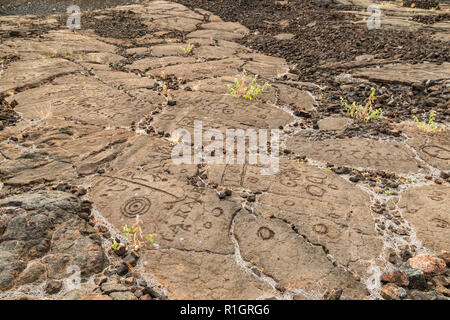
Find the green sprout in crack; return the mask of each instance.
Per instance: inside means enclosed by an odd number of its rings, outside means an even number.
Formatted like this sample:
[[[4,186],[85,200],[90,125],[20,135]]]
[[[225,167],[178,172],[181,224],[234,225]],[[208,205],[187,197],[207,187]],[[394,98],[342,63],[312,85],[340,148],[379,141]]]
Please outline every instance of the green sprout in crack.
[[[142,222],[137,215],[136,221],[131,227],[131,228],[126,225],[123,228],[124,234],[128,242],[129,246],[136,251],[141,250],[139,249],[144,248],[149,244],[156,246],[155,241],[156,234],[150,234],[144,235],[142,229]],[[115,251],[118,247],[117,242],[114,239],[113,248]],[[127,248],[128,251],[128,245]]]
[[[112,244],[112,249],[116,251],[118,248],[118,243],[114,238],[113,246]]]
[[[352,118],[363,121],[367,123],[373,120],[376,120],[382,117],[383,112],[381,108],[374,109],[375,95],[376,90],[373,88],[371,88],[371,92],[368,100],[365,106],[360,105],[353,102],[350,106],[347,100],[341,97],[340,96],[341,105],[347,112]]]
[[[428,123],[421,121],[416,117],[418,116],[413,116],[414,121],[415,121],[418,128],[421,129],[426,132],[431,132],[435,133],[440,132],[445,132],[447,128],[440,126],[438,126],[435,121],[436,121],[436,113],[434,110],[430,110],[429,114]]]
[[[189,44],[185,47],[180,46],[179,48],[181,52],[182,51],[184,55],[188,55],[191,54],[192,51],[194,47],[194,44]]]
[[[234,80],[234,87],[231,85],[227,85],[228,89],[232,96],[236,98],[243,97],[244,99],[251,100],[255,99],[261,94],[269,87],[269,83],[267,82],[263,85],[258,84],[258,75],[255,75],[249,84],[247,78],[247,72],[245,72],[239,81],[236,77]]]

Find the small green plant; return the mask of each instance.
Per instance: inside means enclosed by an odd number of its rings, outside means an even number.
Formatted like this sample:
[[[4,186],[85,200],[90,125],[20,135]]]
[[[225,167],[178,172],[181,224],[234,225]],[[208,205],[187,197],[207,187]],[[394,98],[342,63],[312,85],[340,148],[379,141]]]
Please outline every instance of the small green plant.
[[[426,132],[434,132],[432,133],[441,132],[445,132],[447,128],[440,126],[438,126],[435,121],[436,121],[436,113],[434,110],[430,110],[429,114],[428,123],[421,121],[416,117],[418,116],[413,116],[414,121],[415,121],[418,128],[421,129]]]
[[[180,46],[180,50],[182,51],[184,55],[188,55],[191,54],[192,51],[194,47],[194,44],[189,44],[185,47]]]
[[[437,7],[432,7],[428,10],[432,11],[436,11],[437,9]]]
[[[117,241],[114,239],[112,247],[112,249],[116,251],[118,249],[118,245],[119,245]]]
[[[376,90],[373,88],[371,88],[371,92],[368,100],[365,106],[360,105],[353,102],[350,106],[347,100],[341,97],[340,96],[341,105],[347,112],[353,118],[359,120],[363,120],[367,123],[370,121],[380,119],[378,118],[382,117],[383,112],[381,108],[375,109],[374,110],[375,94]]]
[[[136,221],[130,229],[127,224],[122,228],[125,233],[125,237],[127,238],[129,246],[136,251],[147,246],[147,244],[154,244],[155,240],[156,234],[150,234],[144,235],[142,231],[142,222],[137,215]],[[113,248],[116,251],[118,245],[114,239]]]
[[[257,98],[261,94],[269,87],[269,83],[267,82],[263,85],[259,85],[257,81],[258,81],[258,75],[255,75],[252,79],[250,83],[247,83],[247,72],[245,72],[239,81],[236,77],[234,80],[234,88],[231,84],[227,86],[232,96],[236,98],[242,97],[245,99],[252,100]]]

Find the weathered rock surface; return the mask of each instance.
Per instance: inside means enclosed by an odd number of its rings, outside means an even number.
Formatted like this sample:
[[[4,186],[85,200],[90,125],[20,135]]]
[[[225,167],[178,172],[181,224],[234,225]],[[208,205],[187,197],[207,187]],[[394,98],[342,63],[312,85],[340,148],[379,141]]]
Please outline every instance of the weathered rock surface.
[[[129,126],[133,121],[137,121],[144,115],[149,113],[155,109],[158,104],[165,100],[155,92],[149,90],[148,94],[152,96],[154,103],[152,104],[139,102],[123,92],[112,88],[90,77],[79,75],[71,75],[66,77],[61,77],[49,84],[14,95],[14,99],[19,103],[17,110],[23,114],[24,118],[40,120],[51,118],[67,118],[80,121],[91,124],[110,126]]]
[[[260,37],[288,46],[299,37],[280,20],[274,39],[206,11],[167,1],[150,1],[85,13],[80,30],[68,31],[60,15],[0,16],[0,97],[0,299],[134,300],[171,299],[356,299],[372,298],[399,299],[440,299],[449,295],[447,276],[449,227],[448,204],[449,133],[425,133],[409,123],[395,127],[394,141],[377,140],[376,124],[367,125],[369,139],[358,138],[363,127],[356,121],[341,116],[328,97],[336,95],[327,83],[299,77],[300,68],[279,57],[263,55],[240,44]],[[192,132],[195,120],[202,121],[203,130],[252,129],[280,129],[284,149],[279,169],[272,175],[262,175],[263,165],[175,164],[170,156],[179,137],[173,134],[177,128]],[[349,70],[335,78],[337,83],[352,86],[370,81],[413,86],[406,100],[424,90],[429,95],[427,103],[444,110],[445,99],[433,97],[435,90],[448,90],[449,64],[422,63],[413,65],[378,57],[376,52],[343,61],[325,59],[319,68],[324,72]],[[333,172],[313,166],[315,160],[332,165],[374,170],[370,179],[385,171],[406,175],[391,183],[399,194],[377,193],[375,198],[366,191],[371,185],[354,184]],[[233,97],[228,87],[245,72],[248,84],[257,75],[259,85],[270,85],[254,100]],[[423,28],[423,23],[410,20],[411,12],[394,6],[383,19],[386,28]],[[122,230],[133,225],[140,218],[143,236],[152,236],[144,247],[127,246]],[[397,258],[384,260],[385,252],[400,243],[409,243]],[[442,21],[428,25],[443,40],[449,23]],[[342,0],[347,6],[367,7],[367,0]],[[401,235],[390,232],[394,223],[406,228]],[[356,24],[365,23],[367,11],[351,13],[362,20]],[[414,187],[400,183],[418,180]],[[418,254],[428,250],[438,257]],[[192,52],[181,50],[191,44]],[[305,26],[310,31],[315,21]],[[114,250],[112,241],[120,242]]]
[[[204,299],[209,297],[232,298],[242,297],[255,298],[271,290],[263,281],[254,280],[234,262],[234,246],[229,235],[229,230],[233,217],[241,208],[240,204],[229,201],[220,201],[215,192],[187,185],[183,187],[175,180],[161,179],[155,174],[136,171],[120,175],[97,177],[93,179],[92,198],[95,205],[102,214],[118,229],[133,223],[138,214],[144,226],[143,234],[154,234],[158,248],[145,250],[142,257],[147,276],[154,278],[166,287],[169,298],[177,298]],[[221,283],[230,283],[223,286],[213,285]],[[209,284],[206,288],[203,283]]]
[[[0,93],[4,93],[9,90],[20,88],[27,86],[37,86],[41,81],[49,79],[56,76],[73,73],[82,69],[72,62],[59,58],[54,59],[46,59],[23,61],[19,61],[12,64],[0,77],[2,83],[0,86]]]
[[[292,121],[292,116],[270,105],[262,103],[258,101],[252,102],[242,99],[237,99],[230,96],[198,92],[173,91],[171,96],[177,101],[177,105],[173,108],[167,109],[154,117],[153,124],[157,131],[172,132],[178,129],[185,129],[193,133],[194,121],[202,121],[203,130],[216,129],[225,132],[226,128],[245,129],[251,128],[258,129],[275,129]]]
[[[252,216],[241,211],[236,217],[234,233],[238,242],[242,256],[246,261],[250,261],[261,270],[261,272],[275,279],[280,287],[287,289],[300,288],[317,294],[329,288],[342,287],[344,297],[362,299],[366,294],[364,286],[343,269],[333,266],[332,262],[328,260],[325,252],[321,245],[311,243],[293,230],[288,224],[281,220]]]
[[[415,126],[411,126],[405,125],[403,128],[410,139],[406,142],[416,150],[421,158],[431,165],[441,170],[450,170],[450,133],[448,132],[427,133]]]
[[[295,227],[296,232],[310,243],[319,246],[323,246],[338,263],[353,270],[363,276],[365,272],[365,264],[379,255],[381,248],[381,241],[377,236],[371,214],[367,205],[369,201],[368,196],[349,183],[329,173],[310,166],[300,165],[292,161],[281,161],[279,173],[262,178],[259,167],[234,165],[228,166],[211,166],[208,171],[209,182],[229,187],[249,189],[255,192],[262,192],[254,206],[257,216],[273,216]],[[353,196],[347,198],[348,193]]]
[[[308,141],[303,137],[299,136],[288,139],[287,148],[298,154],[307,156],[309,158],[326,162],[338,166],[349,166],[357,168],[380,170],[402,173],[424,171],[420,166],[420,161],[415,159],[413,152],[412,152],[399,143],[395,142],[384,142],[357,138],[336,140],[332,139],[321,141]]]
[[[420,254],[408,260],[408,263],[412,268],[422,270],[426,276],[444,274],[447,269],[445,261],[439,258],[431,256],[424,254]]]
[[[78,272],[78,277],[85,278],[100,272],[109,264],[101,245],[101,238],[96,234],[96,230],[78,215],[82,210],[81,201],[73,195],[57,191],[38,191],[5,198],[0,200],[0,219],[2,227],[0,231],[0,253],[2,257],[0,261],[0,287],[2,291],[30,284],[39,284],[43,282],[63,279],[71,275],[70,270]]]
[[[432,186],[426,186],[411,188],[402,193],[399,205],[405,218],[411,225],[415,231],[419,240],[424,244],[424,246],[438,254],[443,250],[448,250],[449,246],[450,232],[450,213],[448,209],[450,205],[450,199],[449,195],[450,189],[448,186],[430,185]]]
[[[400,64],[384,66],[379,68],[375,68],[356,70],[352,76],[364,78],[376,81],[381,81],[389,83],[399,83],[411,85],[417,83],[428,80],[438,80],[450,78],[450,63],[444,63],[440,65],[429,63],[425,63],[423,64],[410,65],[406,64],[404,65]]]

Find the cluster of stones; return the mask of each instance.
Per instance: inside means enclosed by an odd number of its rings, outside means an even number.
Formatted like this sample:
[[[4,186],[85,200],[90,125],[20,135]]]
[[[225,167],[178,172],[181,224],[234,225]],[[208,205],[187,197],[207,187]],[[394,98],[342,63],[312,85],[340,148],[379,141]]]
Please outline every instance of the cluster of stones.
[[[250,32],[238,23],[226,22],[210,13],[165,1],[154,1],[105,10],[104,14],[126,10],[135,12],[152,32],[136,39],[117,39],[98,36],[91,30],[54,30],[33,39],[11,38],[0,44],[0,48],[19,57],[1,75],[0,92],[23,118],[14,126],[9,126],[0,132],[0,285],[6,299],[17,292],[28,292],[28,296],[62,299],[147,299],[166,296],[171,299],[223,299],[292,298],[359,299],[378,295],[376,290],[369,291],[366,285],[373,275],[373,268],[385,270],[393,267],[392,261],[385,261],[386,237],[393,237],[401,243],[411,243],[412,231],[422,244],[416,252],[427,249],[437,254],[448,249],[449,230],[449,181],[431,185],[416,185],[391,198],[386,211],[383,204],[372,206],[371,193],[336,172],[312,165],[307,159],[365,170],[391,171],[395,175],[434,174],[433,170],[449,171],[449,134],[427,136],[407,125],[404,130],[410,138],[406,143],[360,139],[309,141],[296,131],[298,120],[317,111],[315,98],[291,79],[286,61],[254,52],[234,42]],[[287,148],[300,158],[283,156],[278,174],[262,177],[258,165],[175,165],[170,158],[173,145],[169,134],[178,128],[193,129],[193,120],[202,120],[204,129],[285,129]],[[387,284],[381,293],[384,298],[411,297],[415,293],[403,292],[401,288],[417,289],[414,278],[422,271],[426,286],[418,289],[438,288],[429,281],[446,287],[447,271],[440,258],[418,255],[406,260],[410,268],[382,278]],[[237,99],[228,94],[227,85],[242,74],[242,68],[270,83],[270,88],[256,101]],[[143,234],[154,234],[156,245],[136,251],[111,250],[111,238],[118,240],[125,225],[132,226],[138,216],[143,221]],[[320,124],[320,130],[339,131],[350,120],[328,119]],[[81,282],[76,289],[70,282],[74,266],[78,266]],[[196,44],[191,54],[183,54],[179,48],[190,43]],[[1,16],[2,28],[15,28],[12,20]],[[31,23],[28,17],[18,17],[25,29]],[[43,23],[56,25],[55,17],[49,16]],[[448,295],[448,291],[439,289],[439,295]],[[100,24],[104,17],[99,13],[96,17]]]
[[[381,281],[385,284],[382,289],[381,294],[384,299],[391,300],[397,300],[409,297],[418,300],[433,300],[448,297],[450,296],[449,281],[448,276],[446,276],[447,270],[450,265],[450,254],[446,251],[442,251],[440,258],[424,254],[420,254],[408,259],[405,264],[404,268],[388,273],[384,273],[381,277]]]

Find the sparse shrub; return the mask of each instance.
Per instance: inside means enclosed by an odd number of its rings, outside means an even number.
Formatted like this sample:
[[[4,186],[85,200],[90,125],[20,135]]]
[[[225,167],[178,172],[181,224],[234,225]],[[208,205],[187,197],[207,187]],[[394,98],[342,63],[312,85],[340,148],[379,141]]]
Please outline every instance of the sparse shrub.
[[[135,250],[136,251],[147,246],[149,244],[153,245],[155,241],[156,234],[150,234],[144,235],[142,231],[142,222],[139,218],[137,215],[136,222],[129,228],[127,224],[122,228],[128,241],[128,246]],[[112,250],[118,250],[118,244],[116,240],[113,240]]]
[[[382,117],[383,112],[381,108],[374,109],[375,95],[376,90],[373,88],[371,88],[371,92],[368,100],[365,106],[360,105],[353,102],[350,106],[347,100],[341,97],[340,98],[341,102],[341,106],[344,107],[348,114],[353,118],[357,120],[364,121],[367,123],[370,121],[380,119],[378,118]]]
[[[188,55],[191,54],[192,51],[194,47],[194,44],[189,44],[185,47],[180,46],[180,50],[182,51],[184,55]]]
[[[442,126],[438,126],[435,121],[436,121],[436,113],[434,110],[430,110],[429,114],[428,123],[421,121],[416,117],[418,116],[413,116],[414,121],[415,121],[418,128],[426,132],[433,132],[433,133],[446,131],[446,128]]]
[[[231,84],[227,86],[232,96],[236,98],[242,97],[245,99],[252,100],[257,98],[261,94],[269,87],[269,83],[267,82],[263,85],[258,84],[258,75],[255,75],[249,84],[247,78],[247,73],[245,72],[239,81],[236,77],[234,80],[234,88]]]

